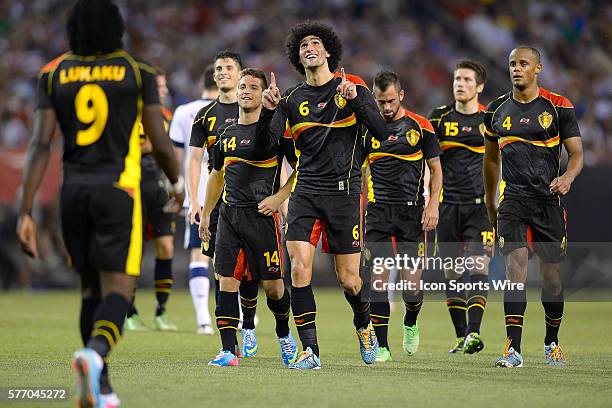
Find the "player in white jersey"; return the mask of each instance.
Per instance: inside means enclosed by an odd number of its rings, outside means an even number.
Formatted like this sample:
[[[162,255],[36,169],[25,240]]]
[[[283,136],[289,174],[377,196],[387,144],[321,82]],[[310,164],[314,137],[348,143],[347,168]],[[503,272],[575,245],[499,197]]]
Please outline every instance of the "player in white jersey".
[[[210,284],[208,273],[210,258],[201,252],[201,242],[199,237],[197,224],[192,224],[187,214],[186,220],[184,247],[190,250],[189,279],[189,286],[196,314],[196,318],[198,327],[197,334],[213,335],[214,332],[208,307],[208,299]],[[195,117],[199,110],[217,98],[218,90],[213,78],[214,66],[208,65],[201,80],[202,90],[201,98],[177,107],[170,128],[169,134],[175,146],[178,160],[183,163],[183,170],[184,178],[188,177],[187,165],[189,160],[188,150],[184,148],[189,145],[192,125]],[[205,158],[198,191],[198,202],[203,205],[207,180],[206,162]],[[188,214],[189,207],[189,197],[187,192],[183,206]]]

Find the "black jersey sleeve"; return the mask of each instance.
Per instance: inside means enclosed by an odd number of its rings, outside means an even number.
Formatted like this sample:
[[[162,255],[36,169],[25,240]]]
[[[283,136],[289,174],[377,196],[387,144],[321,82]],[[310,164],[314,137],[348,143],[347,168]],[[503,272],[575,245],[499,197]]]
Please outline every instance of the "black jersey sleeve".
[[[287,120],[288,116],[287,111],[287,97],[289,94],[287,90],[283,95],[279,104],[274,111],[274,113],[270,125],[270,132],[272,138],[278,140],[282,140],[287,126]]]
[[[264,149],[268,149],[275,145],[277,145],[280,139],[278,134],[272,131],[271,124],[275,111],[262,107],[260,117],[257,125],[256,132],[256,140],[258,144],[258,148]]]
[[[144,105],[153,105],[160,104],[160,102],[157,85],[156,72],[154,68],[148,64],[144,62],[138,62],[137,64],[139,69],[142,83],[142,97]]]
[[[437,157],[441,156],[441,150],[435,133],[429,130],[424,128],[423,131],[423,150],[424,158],[427,160]]]
[[[196,115],[194,121],[192,125],[191,134],[189,144],[190,146],[202,148],[206,148],[207,142],[207,135],[205,131],[204,125],[206,117],[206,113],[208,110],[208,105],[201,109]]]
[[[562,107],[558,108],[559,122],[559,130],[560,140],[563,141],[569,138],[574,137],[579,137],[581,136],[575,113],[575,109],[573,107]]]
[[[49,93],[49,72],[41,72],[38,77],[36,99],[36,109],[46,109],[52,107],[52,102]]]
[[[224,163],[224,158],[221,146],[221,138],[217,138],[217,140],[212,150],[212,166],[214,170],[220,171],[223,169]]]
[[[353,99],[348,101],[349,105],[355,114],[358,121],[362,122],[369,130],[373,134],[384,139],[387,136],[388,132],[385,122],[379,111],[375,101],[372,95],[366,87],[357,85],[357,96]]]

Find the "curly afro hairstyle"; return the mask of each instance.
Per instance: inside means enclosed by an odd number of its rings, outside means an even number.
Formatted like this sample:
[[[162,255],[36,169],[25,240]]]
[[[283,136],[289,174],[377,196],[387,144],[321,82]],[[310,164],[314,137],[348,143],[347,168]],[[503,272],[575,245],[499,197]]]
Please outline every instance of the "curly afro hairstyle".
[[[301,40],[310,35],[320,38],[325,48],[330,55],[327,59],[330,71],[334,72],[338,66],[342,55],[342,44],[339,38],[330,26],[324,23],[317,21],[307,21],[298,24],[291,28],[290,32],[286,40],[286,53],[291,63],[298,72],[305,76],[305,70],[300,60],[299,54],[300,44]]]

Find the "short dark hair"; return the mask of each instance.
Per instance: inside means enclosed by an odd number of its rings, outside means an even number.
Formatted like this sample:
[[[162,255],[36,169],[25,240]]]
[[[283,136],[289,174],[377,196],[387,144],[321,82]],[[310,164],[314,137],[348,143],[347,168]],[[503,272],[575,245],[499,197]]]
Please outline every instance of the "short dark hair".
[[[461,69],[469,69],[475,72],[475,78],[477,85],[485,84],[487,77],[486,70],[483,65],[475,61],[467,60],[462,60],[457,63],[454,70]]]
[[[210,64],[205,67],[203,74],[201,78],[201,82],[204,89],[209,90],[213,90],[217,89],[217,86],[214,80],[214,64]]]
[[[540,51],[536,48],[532,46],[526,45],[521,45],[519,46],[518,46],[514,49],[526,49],[531,51],[535,57],[537,63],[541,63],[541,56]]]
[[[268,88],[268,84],[265,73],[261,70],[256,68],[246,68],[242,70],[241,70],[238,78],[242,78],[247,75],[252,76],[261,80],[262,84],[262,89]]]
[[[69,11],[66,27],[69,44],[70,49],[74,54],[84,56],[110,53],[123,47],[122,39],[124,31],[124,22],[117,6],[110,0],[78,0]]]
[[[374,82],[373,86],[379,89],[384,92],[390,85],[394,85],[398,93],[402,89],[398,74],[396,72],[389,70],[380,70],[374,77]]]
[[[239,71],[241,69],[243,65],[241,55],[229,49],[225,49],[225,50],[220,51],[215,55],[214,59],[215,63],[218,59],[223,59],[228,58],[232,59],[237,63]]]
[[[300,43],[304,38],[310,35],[320,38],[326,50],[330,55],[327,60],[330,71],[334,72],[338,66],[342,55],[342,45],[341,41],[330,25],[317,21],[307,21],[298,24],[291,28],[290,32],[286,39],[286,53],[290,62],[299,73],[305,76],[305,69],[301,63],[299,55]]]

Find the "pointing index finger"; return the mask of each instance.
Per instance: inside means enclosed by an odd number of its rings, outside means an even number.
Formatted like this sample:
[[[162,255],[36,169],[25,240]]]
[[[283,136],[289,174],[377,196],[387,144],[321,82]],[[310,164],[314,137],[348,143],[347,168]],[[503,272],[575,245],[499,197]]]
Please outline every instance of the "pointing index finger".
[[[343,67],[340,69],[341,75],[341,77],[343,81],[346,81],[346,76],[344,68]]]
[[[276,87],[276,85],[275,76],[273,72],[271,72],[271,79],[270,86],[272,87]]]

